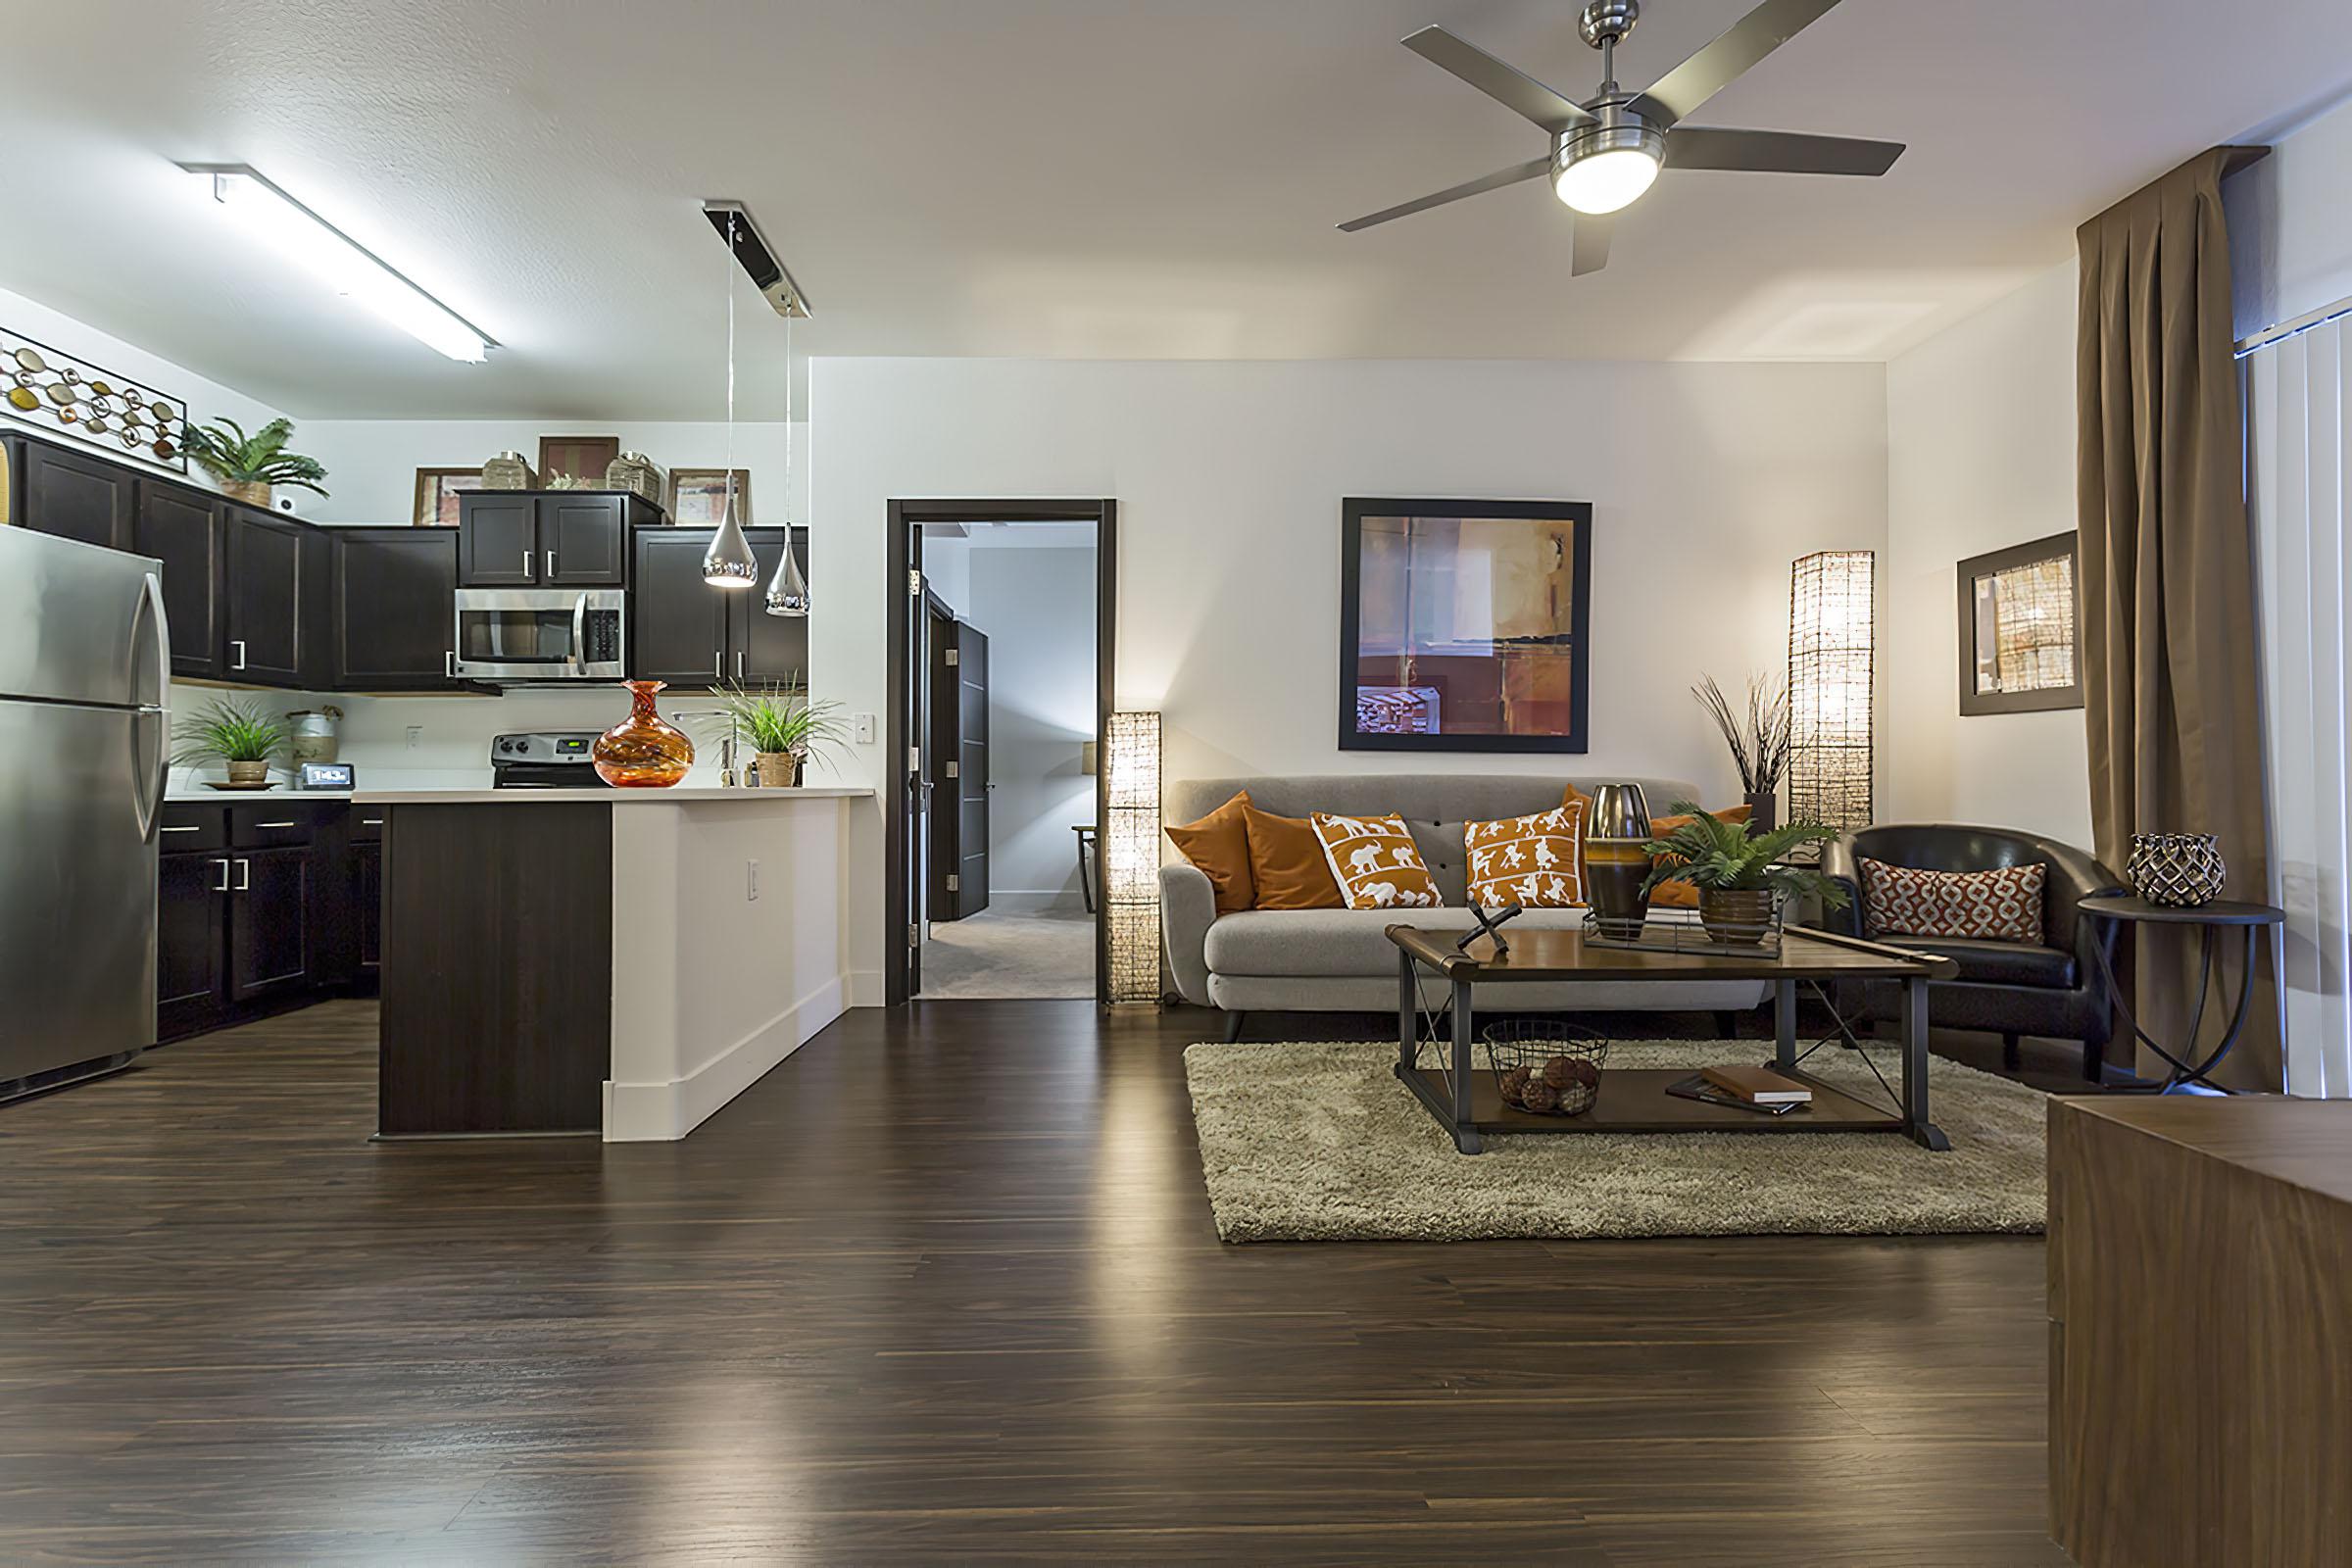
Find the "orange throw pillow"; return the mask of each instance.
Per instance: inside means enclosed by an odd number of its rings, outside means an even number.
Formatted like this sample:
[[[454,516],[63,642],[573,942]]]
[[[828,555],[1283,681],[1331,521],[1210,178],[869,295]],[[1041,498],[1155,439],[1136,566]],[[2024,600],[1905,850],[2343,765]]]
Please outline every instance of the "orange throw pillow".
[[[1650,889],[1649,901],[1652,907],[1696,908],[1699,901],[1698,889],[1687,882],[1663,882]],[[1661,839],[1695,819],[1689,813],[1652,818],[1652,837]],[[1751,805],[1743,804],[1710,813],[1727,822],[1746,823],[1752,811]],[[1674,858],[1658,857],[1653,862],[1668,860]]]
[[[1197,822],[1164,828],[1167,835],[1188,861],[1207,876],[1214,890],[1214,909],[1219,914],[1251,908],[1254,901],[1245,815],[1250,798],[1245,789]]]
[[[1443,900],[1408,829],[1400,816],[1354,816],[1315,812],[1310,821],[1348,907],[1354,909],[1383,909],[1438,906]]]
[[[1469,895],[1472,904],[1494,909],[1515,902],[1527,908],[1565,908],[1586,905],[1581,855],[1586,798],[1578,796],[1550,811],[1490,822],[1469,822],[1465,828]]]
[[[1244,810],[1255,909],[1344,908],[1345,905],[1311,823],[1307,819],[1277,816],[1245,804]]]

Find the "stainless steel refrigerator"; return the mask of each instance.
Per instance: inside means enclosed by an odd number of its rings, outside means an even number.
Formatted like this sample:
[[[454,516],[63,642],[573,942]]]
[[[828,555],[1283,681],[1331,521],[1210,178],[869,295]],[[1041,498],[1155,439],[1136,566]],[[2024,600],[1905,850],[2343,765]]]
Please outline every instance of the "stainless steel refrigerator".
[[[170,757],[166,701],[171,662],[158,561],[0,525],[0,1100],[122,1066],[154,1042],[158,877],[156,839]]]

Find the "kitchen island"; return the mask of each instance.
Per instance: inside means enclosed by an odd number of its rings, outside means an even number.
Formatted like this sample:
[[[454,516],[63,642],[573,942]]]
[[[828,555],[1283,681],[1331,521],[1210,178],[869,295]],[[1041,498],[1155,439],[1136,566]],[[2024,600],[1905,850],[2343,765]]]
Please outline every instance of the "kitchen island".
[[[610,1141],[680,1139],[836,1017],[847,1006],[846,848],[851,801],[870,797],[868,789],[358,790],[351,799],[384,820],[378,1137],[595,1133]]]

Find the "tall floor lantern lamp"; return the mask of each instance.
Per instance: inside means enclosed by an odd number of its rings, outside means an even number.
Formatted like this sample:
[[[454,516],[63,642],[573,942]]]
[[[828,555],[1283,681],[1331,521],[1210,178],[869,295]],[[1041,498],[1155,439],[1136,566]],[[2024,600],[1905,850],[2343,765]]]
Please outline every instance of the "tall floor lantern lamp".
[[[1102,749],[1107,767],[1108,823],[1101,858],[1105,877],[1104,917],[1108,944],[1108,1001],[1115,1005],[1157,1005],[1161,999],[1161,937],[1158,875],[1161,857],[1161,721],[1156,711],[1120,711],[1111,713]]]
[[[1875,558],[1871,551],[1836,551],[1811,554],[1792,563],[1788,679],[1791,728],[1788,776],[1789,820],[1817,820],[1845,832],[1873,821],[1874,734]]]

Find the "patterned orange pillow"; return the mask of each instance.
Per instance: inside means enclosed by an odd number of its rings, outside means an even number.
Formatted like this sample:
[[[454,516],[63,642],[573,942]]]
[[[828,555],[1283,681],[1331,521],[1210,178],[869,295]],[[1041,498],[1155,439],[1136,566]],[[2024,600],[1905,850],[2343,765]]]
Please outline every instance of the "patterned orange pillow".
[[[1467,823],[1464,831],[1471,903],[1492,908],[1515,902],[1529,908],[1564,908],[1586,905],[1584,870],[1580,856],[1587,800],[1581,795],[1548,811],[1496,821]]]
[[[1316,812],[1310,821],[1348,907],[1358,909],[1376,908],[1432,907],[1443,903],[1437,885],[1422,859],[1408,828],[1399,816],[1353,816]]]

